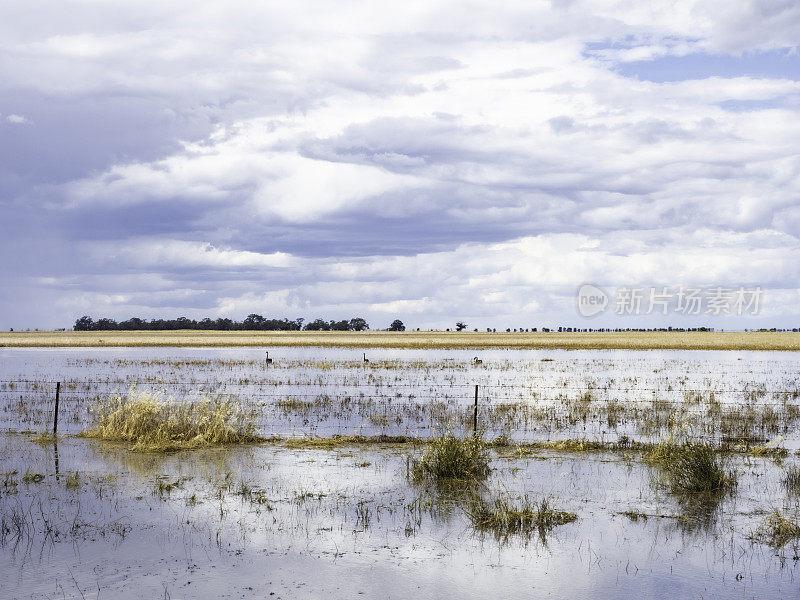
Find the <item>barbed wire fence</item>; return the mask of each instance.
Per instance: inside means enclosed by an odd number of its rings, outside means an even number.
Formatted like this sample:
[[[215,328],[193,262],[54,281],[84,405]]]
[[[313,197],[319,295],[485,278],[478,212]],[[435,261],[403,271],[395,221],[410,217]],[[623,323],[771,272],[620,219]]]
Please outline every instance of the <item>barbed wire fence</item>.
[[[800,424],[800,389],[770,389],[764,384],[744,385],[731,390],[721,386],[701,387],[593,384],[557,385],[540,382],[507,383],[367,381],[349,377],[338,381],[306,381],[179,379],[142,378],[68,379],[61,381],[21,378],[0,380],[0,428],[7,430],[79,432],[90,424],[92,407],[102,399],[115,396],[128,397],[135,389],[180,401],[209,397],[226,398],[238,402],[255,417],[261,435],[286,437],[316,435],[385,434],[425,437],[449,427],[465,433],[473,429],[522,441],[576,437],[610,439],[634,436],[656,438],[679,417],[693,422],[693,435],[706,439],[752,444],[777,435],[791,434]]]

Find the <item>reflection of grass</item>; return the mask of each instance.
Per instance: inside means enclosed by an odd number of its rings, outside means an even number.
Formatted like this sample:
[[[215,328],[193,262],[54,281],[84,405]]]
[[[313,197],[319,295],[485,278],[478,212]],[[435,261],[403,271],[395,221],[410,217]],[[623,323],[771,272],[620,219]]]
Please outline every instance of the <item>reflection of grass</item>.
[[[782,483],[789,493],[795,495],[800,495],[800,466],[796,465],[787,468],[785,476]]]
[[[43,445],[46,444],[51,444],[56,441],[56,437],[50,432],[45,431],[40,433],[31,439],[32,442]]]
[[[486,443],[478,436],[469,436],[465,438],[460,438],[448,433],[431,440],[421,459],[415,462],[412,469],[412,473],[415,479],[437,482],[450,481],[466,481],[484,479],[490,471],[486,449]]]
[[[127,399],[117,396],[99,401],[95,409],[95,425],[81,435],[87,437],[115,441],[131,442],[133,450],[160,451],[205,447],[228,444],[257,442],[262,440],[256,435],[253,420],[244,414],[237,403],[227,400],[209,400],[176,402],[162,399],[158,394],[132,390]]]
[[[798,523],[797,517],[792,518],[788,518],[776,510],[765,519],[751,537],[755,540],[765,543],[776,548],[780,548],[790,541],[800,539],[800,523]]]
[[[315,346],[415,348],[493,348],[632,349],[759,350],[800,350],[800,334],[785,332],[649,332],[535,333],[417,332],[318,332],[194,331],[29,332],[0,332],[0,346],[15,347],[83,347],[92,346],[145,347],[164,346],[187,347],[250,346]]]
[[[551,506],[549,499],[545,498],[537,502],[530,500],[526,495],[517,504],[505,497],[498,497],[490,502],[480,499],[469,505],[466,510],[475,529],[482,531],[491,531],[499,538],[504,538],[515,533],[528,533],[535,530],[539,532],[542,537],[553,527],[569,523],[577,519],[576,513],[557,510]]]

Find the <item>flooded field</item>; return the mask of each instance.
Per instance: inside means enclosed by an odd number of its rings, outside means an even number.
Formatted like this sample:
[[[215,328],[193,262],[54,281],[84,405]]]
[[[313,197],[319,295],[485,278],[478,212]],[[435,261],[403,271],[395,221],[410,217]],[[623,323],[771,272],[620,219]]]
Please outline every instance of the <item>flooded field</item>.
[[[490,437],[503,435],[517,441],[572,439],[657,441],[677,419],[693,429],[693,435],[730,444],[756,445],[778,436],[786,436],[790,448],[800,447],[800,439],[795,426],[800,418],[800,355],[788,352],[634,351],[531,351],[511,350],[474,351],[370,349],[282,348],[272,350],[269,366],[263,349],[242,348],[220,349],[152,348],[144,349],[8,349],[0,351],[0,429],[37,432],[50,425],[57,381],[61,383],[59,430],[75,434],[88,427],[95,398],[126,394],[134,387],[179,400],[207,397],[232,399],[252,414],[263,436],[400,435],[425,438],[445,426],[459,432],[473,427],[476,385],[478,397],[478,426]]]
[[[0,560],[5,596],[12,598],[353,598],[547,597],[592,598],[799,598],[800,496],[798,354],[776,352],[604,351],[481,351],[434,350],[359,349],[271,348],[269,366],[263,349],[7,349],[0,351]],[[92,426],[96,401],[116,395],[129,400],[133,388],[187,403],[207,396],[232,401],[250,417],[264,442],[175,452],[136,452],[129,445],[74,436]],[[475,385],[478,389],[478,422],[487,469],[470,481],[443,482],[414,476],[421,459],[445,432],[468,439],[473,428]],[[727,485],[706,495],[682,488],[666,462],[653,460],[653,449],[670,436],[711,449]],[[55,383],[60,382],[59,437],[41,435],[52,428]]]

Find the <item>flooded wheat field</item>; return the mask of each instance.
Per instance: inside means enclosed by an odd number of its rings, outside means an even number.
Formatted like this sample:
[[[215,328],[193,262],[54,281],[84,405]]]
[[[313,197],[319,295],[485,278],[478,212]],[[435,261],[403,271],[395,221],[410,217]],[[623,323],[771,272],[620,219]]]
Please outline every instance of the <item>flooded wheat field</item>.
[[[587,351],[470,351],[373,349],[285,348],[257,349],[8,349],[0,351],[0,560],[5,598],[440,598],[487,597],[620,598],[800,598],[800,466],[796,452],[800,445],[800,356],[787,352]],[[191,442],[189,449],[142,450],[126,439],[108,441],[96,433],[109,414],[108,403],[117,411],[138,403],[224,407],[251,433],[251,443],[216,445]],[[464,475],[449,477],[447,458],[454,452],[470,460]],[[52,437],[56,385],[59,393],[58,436]]]

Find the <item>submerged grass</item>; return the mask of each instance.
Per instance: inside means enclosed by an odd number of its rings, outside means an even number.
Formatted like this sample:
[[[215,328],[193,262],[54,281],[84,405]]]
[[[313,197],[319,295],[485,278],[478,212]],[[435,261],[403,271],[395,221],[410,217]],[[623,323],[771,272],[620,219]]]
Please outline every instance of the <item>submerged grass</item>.
[[[763,445],[755,446],[750,450],[750,454],[754,456],[760,457],[783,458],[789,455],[788,449],[779,447],[770,447]]]
[[[678,443],[667,441],[657,445],[645,455],[645,460],[660,467],[664,471],[673,493],[710,500],[721,496],[735,487],[736,479],[734,474],[725,470],[719,455],[714,448],[708,445],[689,441]]]
[[[471,481],[484,479],[490,471],[487,453],[487,443],[479,436],[457,437],[449,432],[441,436],[431,439],[420,460],[416,461],[412,468],[412,473],[415,479],[421,481],[443,482],[452,481]]]
[[[358,435],[334,435],[331,437],[314,437],[292,438],[285,439],[277,438],[267,441],[280,442],[284,443],[288,447],[294,449],[326,449],[330,450],[342,447],[362,445],[401,444],[421,444],[426,443],[419,438],[408,437],[401,435],[397,436],[385,435],[370,436]]]
[[[211,399],[176,401],[162,398],[160,394],[131,389],[127,397],[115,396],[99,401],[93,410],[95,422],[92,428],[82,433],[82,437],[131,443],[133,450],[159,452],[183,449],[194,449],[220,445],[257,442],[263,439],[256,434],[254,420],[243,412],[238,403],[229,400]]]
[[[779,548],[785,545],[790,541],[800,539],[800,525],[796,516],[792,518],[788,518],[776,510],[768,516],[751,536],[753,540],[767,544],[775,548]]]
[[[525,495],[517,504],[506,497],[498,497],[491,501],[479,500],[469,505],[466,509],[474,528],[479,531],[491,531],[499,538],[504,538],[516,533],[529,533],[537,530],[542,538],[554,527],[575,521],[578,517],[575,513],[558,510],[551,506],[551,501],[546,498],[536,501],[532,501]]]
[[[782,482],[788,493],[796,496],[800,496],[800,465],[795,465],[787,468]]]

